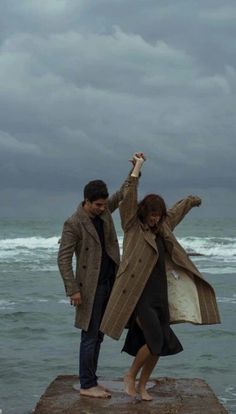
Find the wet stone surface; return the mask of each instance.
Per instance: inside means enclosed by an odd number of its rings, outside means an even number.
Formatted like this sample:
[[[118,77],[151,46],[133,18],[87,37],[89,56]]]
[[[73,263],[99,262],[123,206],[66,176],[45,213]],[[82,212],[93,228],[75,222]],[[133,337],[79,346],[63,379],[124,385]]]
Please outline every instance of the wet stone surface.
[[[34,410],[34,414],[110,414],[175,414],[227,414],[226,410],[220,403],[214,393],[205,381],[200,379],[178,379],[165,377],[150,381],[148,384],[149,392],[154,399],[148,403],[139,399],[130,397],[123,392],[123,384],[121,380],[101,380],[98,382],[112,391],[112,397],[109,399],[89,398],[80,396],[78,389],[78,376],[60,375],[49,386],[41,397]]]

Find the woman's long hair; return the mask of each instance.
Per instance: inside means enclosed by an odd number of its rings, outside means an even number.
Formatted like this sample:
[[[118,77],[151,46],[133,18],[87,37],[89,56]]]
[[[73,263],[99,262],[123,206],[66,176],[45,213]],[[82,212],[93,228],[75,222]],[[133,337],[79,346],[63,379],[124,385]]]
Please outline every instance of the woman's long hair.
[[[146,196],[145,196],[143,200],[139,202],[138,207],[137,214],[142,223],[145,223],[149,214],[152,213],[156,213],[160,214],[161,217],[160,222],[165,218],[167,214],[167,210],[166,205],[164,199],[160,196],[156,194],[150,194]]]

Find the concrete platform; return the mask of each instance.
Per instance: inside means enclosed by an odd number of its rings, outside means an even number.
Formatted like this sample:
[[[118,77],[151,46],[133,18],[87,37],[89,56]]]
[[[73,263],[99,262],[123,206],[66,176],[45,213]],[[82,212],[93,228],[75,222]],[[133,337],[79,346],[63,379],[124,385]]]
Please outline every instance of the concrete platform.
[[[149,391],[153,398],[152,402],[146,402],[130,397],[123,392],[123,384],[121,380],[101,380],[100,383],[108,388],[112,391],[112,398],[108,399],[104,399],[81,397],[78,390],[76,391],[73,387],[78,388],[78,376],[62,376],[57,377],[49,386],[44,393],[35,407],[34,414],[120,414],[227,414],[226,409],[222,406],[213,392],[206,382],[200,379],[178,379],[166,377],[150,381],[148,384]]]

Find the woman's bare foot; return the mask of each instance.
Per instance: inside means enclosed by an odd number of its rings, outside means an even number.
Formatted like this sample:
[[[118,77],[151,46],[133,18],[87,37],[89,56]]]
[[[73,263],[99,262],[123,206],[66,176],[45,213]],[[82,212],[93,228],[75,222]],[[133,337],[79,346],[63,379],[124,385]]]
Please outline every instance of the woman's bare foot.
[[[135,380],[135,379],[132,375],[128,374],[127,373],[124,377],[124,389],[127,394],[133,397],[137,396],[136,395]]]
[[[139,391],[139,395],[140,395],[142,400],[145,401],[152,401],[153,399],[151,395],[149,394],[145,388],[140,389],[139,387],[138,393]]]
[[[97,384],[97,386],[86,389],[80,389],[80,395],[83,396],[91,397],[96,398],[110,398],[111,396],[111,394],[107,392],[99,386]]]

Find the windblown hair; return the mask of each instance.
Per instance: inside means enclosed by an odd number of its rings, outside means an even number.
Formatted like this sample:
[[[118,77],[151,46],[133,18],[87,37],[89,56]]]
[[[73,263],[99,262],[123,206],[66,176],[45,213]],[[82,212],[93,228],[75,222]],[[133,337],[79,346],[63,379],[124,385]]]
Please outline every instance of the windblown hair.
[[[167,210],[166,205],[164,199],[160,196],[156,194],[150,194],[146,196],[145,196],[143,200],[139,202],[138,207],[137,214],[139,219],[144,223],[150,213],[156,213],[160,214],[161,218],[160,222],[161,221],[165,218],[167,214]]]
[[[108,190],[106,184],[101,180],[92,180],[94,181],[90,181],[84,188],[84,200],[87,199],[91,202],[93,202],[101,198],[102,199],[107,199],[109,196]]]

